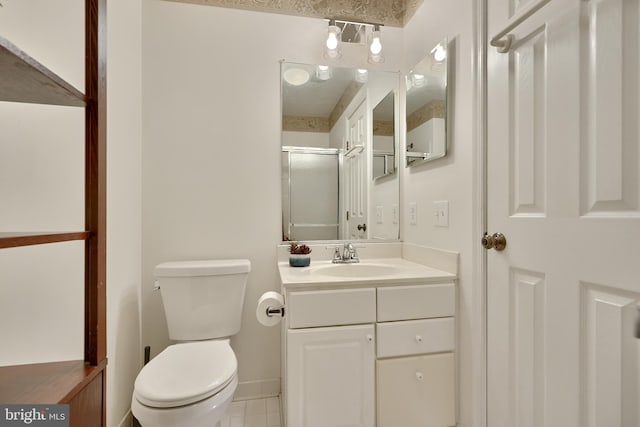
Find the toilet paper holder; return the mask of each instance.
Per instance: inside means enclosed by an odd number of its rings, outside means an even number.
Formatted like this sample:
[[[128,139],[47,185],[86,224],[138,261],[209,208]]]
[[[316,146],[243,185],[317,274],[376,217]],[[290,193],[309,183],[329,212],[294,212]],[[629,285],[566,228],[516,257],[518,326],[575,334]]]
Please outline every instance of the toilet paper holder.
[[[285,315],[285,308],[282,304],[281,306],[268,306],[266,310],[266,315],[269,317],[284,317]]]

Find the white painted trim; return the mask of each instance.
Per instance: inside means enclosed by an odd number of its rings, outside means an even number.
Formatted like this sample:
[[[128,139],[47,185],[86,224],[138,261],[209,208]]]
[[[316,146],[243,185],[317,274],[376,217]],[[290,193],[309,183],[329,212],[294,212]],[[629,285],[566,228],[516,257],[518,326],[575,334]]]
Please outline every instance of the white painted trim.
[[[241,400],[245,400],[270,397],[275,397],[280,395],[281,382],[281,378],[268,379],[251,381],[243,381],[239,383],[234,395],[234,401]]]
[[[133,425],[133,417],[131,412],[129,409],[125,415],[118,425],[118,427],[132,427]]]
[[[473,279],[475,283],[473,287],[471,320],[473,325],[472,338],[472,353],[477,356],[473,358],[472,374],[473,378],[472,402],[473,427],[484,427],[488,426],[487,413],[487,257],[486,250],[479,244],[481,237],[487,229],[487,103],[487,9],[488,5],[487,0],[474,0],[474,53],[473,59],[474,81],[474,114],[473,175],[474,179],[472,209],[480,214],[474,216],[472,228],[473,238],[477,240],[472,249]]]

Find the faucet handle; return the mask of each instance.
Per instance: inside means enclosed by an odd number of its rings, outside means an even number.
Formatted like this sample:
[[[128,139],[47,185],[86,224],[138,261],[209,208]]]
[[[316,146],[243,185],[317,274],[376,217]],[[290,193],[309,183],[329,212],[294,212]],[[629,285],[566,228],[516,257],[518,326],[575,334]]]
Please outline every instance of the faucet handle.
[[[333,262],[339,261],[342,260],[342,257],[339,246],[335,246],[334,251],[333,258]]]

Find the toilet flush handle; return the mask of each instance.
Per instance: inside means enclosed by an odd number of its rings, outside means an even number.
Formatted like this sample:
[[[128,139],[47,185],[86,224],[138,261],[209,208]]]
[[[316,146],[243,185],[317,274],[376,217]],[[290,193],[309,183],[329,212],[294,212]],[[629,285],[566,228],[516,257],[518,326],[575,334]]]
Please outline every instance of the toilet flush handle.
[[[154,281],[154,283],[153,290],[156,291],[160,290],[160,286],[159,281],[155,280],[157,281]]]

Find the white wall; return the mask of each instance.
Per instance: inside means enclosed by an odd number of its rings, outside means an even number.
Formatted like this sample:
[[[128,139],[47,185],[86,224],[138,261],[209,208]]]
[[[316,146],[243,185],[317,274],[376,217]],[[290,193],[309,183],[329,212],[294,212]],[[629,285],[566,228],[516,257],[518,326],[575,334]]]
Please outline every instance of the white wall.
[[[249,258],[252,263],[245,302],[242,329],[231,341],[238,357],[240,382],[262,381],[269,386],[280,381],[280,330],[260,326],[255,319],[255,303],[263,291],[279,289],[279,279],[276,267],[276,246],[281,237],[280,124],[280,60],[308,63],[325,62],[321,55],[326,27],[324,20],[150,0],[143,0],[143,282],[142,291],[143,345],[151,345],[154,356],[169,343],[160,296],[151,291],[153,266],[162,261],[210,258]],[[399,69],[401,55],[401,29],[385,28],[386,63],[379,67],[389,70]],[[367,66],[365,48],[354,52],[344,48],[341,64],[348,66]]]
[[[107,353],[109,361],[107,369],[107,427],[117,427],[129,413],[134,380],[142,364],[142,349],[140,333],[141,232],[141,148],[142,144],[141,95],[141,23],[142,15],[141,0],[108,0],[107,5],[107,66],[107,169]]]
[[[459,329],[458,348],[459,365],[460,421],[462,426],[472,426],[472,367],[473,353],[470,347],[471,337],[471,300],[474,286],[479,286],[473,277],[472,260],[472,245],[478,243],[472,231],[474,212],[472,201],[473,167],[473,147],[474,137],[472,133],[474,89],[473,84],[473,2],[469,0],[426,0],[405,28],[405,69],[409,69],[423,58],[442,38],[448,37],[456,48],[450,52],[448,59],[455,70],[453,85],[453,119],[450,123],[450,143],[447,157],[424,165],[410,168],[402,168],[402,237],[407,242],[460,252],[459,291],[459,315],[457,319]],[[449,200],[449,228],[439,228],[434,226],[432,202],[438,200]],[[418,225],[411,225],[408,216],[408,203],[416,201],[418,208]]]

